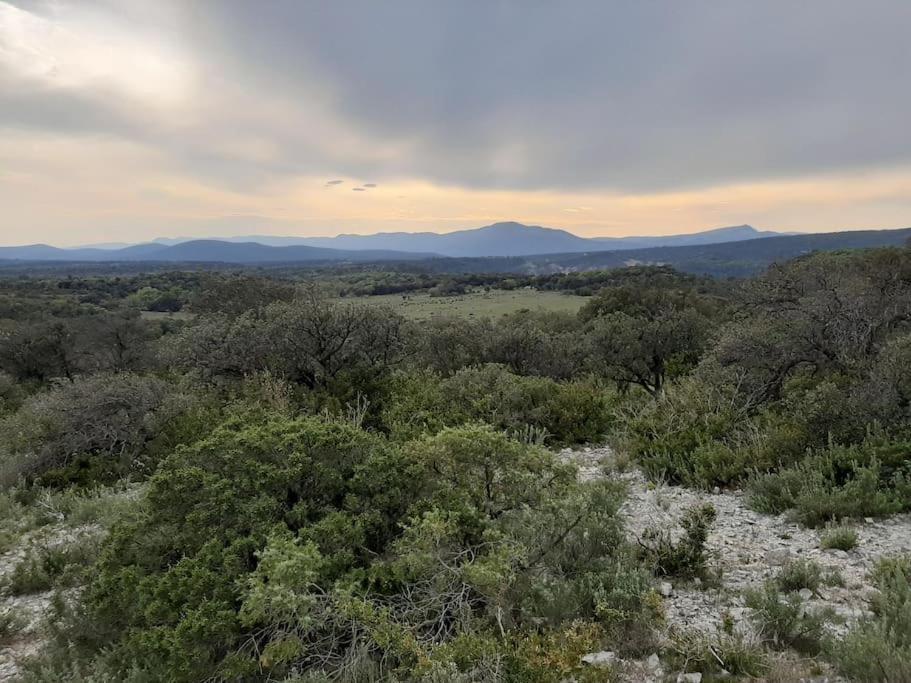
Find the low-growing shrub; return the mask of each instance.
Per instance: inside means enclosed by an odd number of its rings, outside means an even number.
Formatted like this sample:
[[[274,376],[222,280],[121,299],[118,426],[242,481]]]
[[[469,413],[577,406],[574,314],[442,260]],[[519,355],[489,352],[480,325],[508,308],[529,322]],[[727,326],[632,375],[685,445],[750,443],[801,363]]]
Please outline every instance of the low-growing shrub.
[[[855,528],[845,525],[829,525],[820,536],[820,548],[825,549],[834,549],[848,551],[857,547],[858,541],[858,534]]]
[[[752,609],[751,618],[758,634],[776,648],[791,647],[800,652],[816,655],[823,648],[826,635],[825,624],[834,618],[834,614],[828,609],[809,610],[797,593],[783,595],[775,581],[769,581],[761,589],[749,591],[745,594],[745,604]]]
[[[705,546],[710,528],[716,517],[715,508],[710,504],[703,504],[688,508],[681,517],[680,524],[685,533],[676,541],[670,529],[647,528],[640,540],[640,559],[658,575],[667,575],[687,578],[692,577],[702,577],[706,574],[707,562]]]
[[[399,374],[390,379],[389,394],[381,411],[381,422],[392,435],[403,440],[437,432],[444,427],[473,423],[486,423],[512,434],[522,434],[532,430],[547,437],[548,444],[558,445],[601,441],[614,421],[612,393],[595,381],[582,379],[559,382],[548,378],[520,376],[497,364],[463,369],[444,379],[432,373]]]
[[[13,595],[31,594],[45,591],[57,586],[71,585],[81,582],[85,575],[85,570],[96,560],[98,549],[98,538],[90,534],[81,534],[62,543],[30,546],[24,556],[14,567],[8,578],[8,588]]]
[[[120,373],[93,375],[57,385],[28,399],[17,412],[0,421],[0,435],[3,441],[0,456],[0,484],[8,486],[22,478],[43,479],[47,485],[66,486],[71,484],[92,485],[136,471],[148,472],[152,465],[145,461],[148,445],[168,428],[169,422],[183,410],[183,401],[168,384],[157,378]]]
[[[797,521],[808,526],[819,526],[834,520],[887,516],[908,508],[911,503],[908,481],[903,466],[896,467],[895,457],[887,468],[877,457],[886,449],[873,446],[833,446],[823,451],[813,453],[793,467],[755,477],[749,484],[750,504],[756,510],[772,514],[787,512]]]
[[[636,564],[622,534],[618,514],[624,487],[608,481],[579,483],[576,469],[543,449],[518,442],[487,426],[449,428],[403,445],[351,425],[320,418],[241,419],[237,416],[195,445],[178,450],[161,465],[136,512],[115,526],[104,544],[91,581],[83,590],[83,608],[56,642],[70,653],[69,672],[76,667],[116,680],[137,668],[151,680],[191,681],[216,675],[229,680],[280,680],[295,671],[344,680],[414,679],[426,673],[433,680],[544,680],[540,666],[575,675],[566,653],[603,645],[586,638],[587,624],[613,647],[641,651],[650,641],[629,642],[630,635],[648,634],[661,615],[648,572]]]
[[[774,578],[779,589],[787,593],[808,589],[815,593],[823,582],[823,570],[817,563],[811,560],[793,560],[785,564]]]
[[[768,655],[759,642],[752,642],[740,634],[713,633],[709,634],[693,629],[675,629],[669,635],[667,653],[669,662],[674,669],[686,672],[699,672],[703,674],[720,674],[756,678],[760,677],[769,671],[770,665]]]
[[[874,616],[859,623],[832,647],[832,656],[841,672],[850,679],[874,683],[894,683],[911,680],[911,559],[900,558],[880,563],[874,574],[878,591],[871,604]]]
[[[0,612],[0,644],[5,644],[20,633],[23,628],[25,628],[27,622],[22,615],[13,609],[7,608]]]

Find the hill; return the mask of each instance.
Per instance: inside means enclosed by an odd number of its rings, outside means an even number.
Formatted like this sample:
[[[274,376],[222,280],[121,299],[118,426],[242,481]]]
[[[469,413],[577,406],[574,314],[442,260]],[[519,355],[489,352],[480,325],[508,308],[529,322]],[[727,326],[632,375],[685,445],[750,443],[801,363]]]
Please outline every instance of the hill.
[[[491,225],[441,234],[430,232],[393,232],[364,235],[343,234],[333,237],[301,237],[254,235],[218,239],[233,242],[255,242],[272,246],[302,245],[349,250],[379,249],[399,251],[432,253],[449,257],[472,257],[523,256],[558,253],[573,253],[607,249],[616,250],[738,241],[782,234],[766,231],[760,231],[748,225],[727,227],[680,235],[582,238],[565,230],[513,222],[499,222]],[[178,238],[163,238],[155,241],[167,244],[175,244],[185,240]]]
[[[77,249],[63,249],[42,244],[17,247],[0,247],[0,260],[90,262],[184,262],[252,264],[261,263],[322,262],[371,262],[376,261],[426,259],[435,254],[373,249],[352,251],[299,245],[277,247],[251,242],[231,242],[219,240],[193,240],[173,245],[154,243],[140,244],[118,249],[83,248]]]
[[[541,255],[525,257],[469,259],[438,259],[419,263],[436,272],[469,273],[493,272],[536,274],[593,270],[635,265],[670,265],[681,271],[717,277],[745,277],[757,274],[773,263],[787,261],[812,252],[870,248],[905,245],[911,238],[911,228],[891,230],[871,230],[813,234],[785,235],[733,242],[713,244]]]

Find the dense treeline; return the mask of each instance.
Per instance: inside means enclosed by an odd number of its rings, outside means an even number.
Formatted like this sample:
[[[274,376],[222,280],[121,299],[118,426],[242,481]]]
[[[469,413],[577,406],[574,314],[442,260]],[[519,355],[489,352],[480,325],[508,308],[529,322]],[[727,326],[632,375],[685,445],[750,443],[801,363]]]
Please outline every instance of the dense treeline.
[[[323,282],[250,273],[153,274],[108,278],[5,280],[0,344],[0,478],[17,499],[34,499],[41,492],[131,482],[138,494],[85,566],[81,591],[60,593],[51,648],[29,673],[31,680],[257,680],[546,681],[602,679],[579,665],[579,654],[599,648],[647,655],[662,613],[653,578],[672,573],[709,579],[702,549],[714,512],[698,508],[683,520],[685,535],[632,548],[621,531],[622,486],[608,480],[585,482],[548,447],[610,441],[654,478],[701,488],[745,486],[757,510],[789,513],[806,525],[911,510],[911,250],[888,249],[815,255],[776,267],[752,281],[719,284],[658,267],[523,278],[433,278],[411,274],[339,273]],[[498,318],[443,318],[417,324],[388,309],[324,295],[425,290],[452,284],[468,287],[530,287],[590,294],[579,315],[520,311]],[[171,297],[193,316],[164,322],[139,315]],[[882,637],[876,644],[898,661],[898,645]]]

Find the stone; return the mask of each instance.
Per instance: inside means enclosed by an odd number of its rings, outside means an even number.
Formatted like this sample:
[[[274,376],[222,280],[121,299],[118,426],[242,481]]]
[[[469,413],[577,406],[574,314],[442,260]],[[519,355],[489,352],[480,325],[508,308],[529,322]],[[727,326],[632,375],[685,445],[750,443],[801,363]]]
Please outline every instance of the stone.
[[[660,659],[657,653],[653,653],[653,654],[649,656],[646,663],[648,667],[651,671],[656,671],[661,668],[661,664]]]
[[[581,661],[587,665],[597,667],[604,667],[613,665],[616,661],[616,654],[611,651],[601,651],[599,652],[589,653],[581,657]]]
[[[671,583],[667,582],[661,582],[658,589],[660,594],[665,598],[670,597],[673,593],[673,587]]]
[[[802,600],[810,600],[813,596],[813,591],[807,588],[801,588],[798,593]]]
[[[791,556],[791,550],[785,547],[771,549],[766,552],[765,559],[766,563],[772,566],[779,566],[787,563]]]
[[[697,672],[697,673],[679,673],[676,679],[677,683],[701,683],[702,679],[702,674]]]

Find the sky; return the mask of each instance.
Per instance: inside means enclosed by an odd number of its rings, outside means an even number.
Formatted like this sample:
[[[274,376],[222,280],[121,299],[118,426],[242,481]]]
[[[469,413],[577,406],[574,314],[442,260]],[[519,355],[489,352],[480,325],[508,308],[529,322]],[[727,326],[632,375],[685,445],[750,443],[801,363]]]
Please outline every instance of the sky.
[[[765,229],[809,232],[911,226],[911,3],[906,0],[690,0],[546,2],[542,0],[334,0],[324,2],[221,0],[0,0],[0,244],[134,242],[165,236],[298,235],[461,229],[507,220],[564,228],[584,236],[673,234],[746,223]]]

